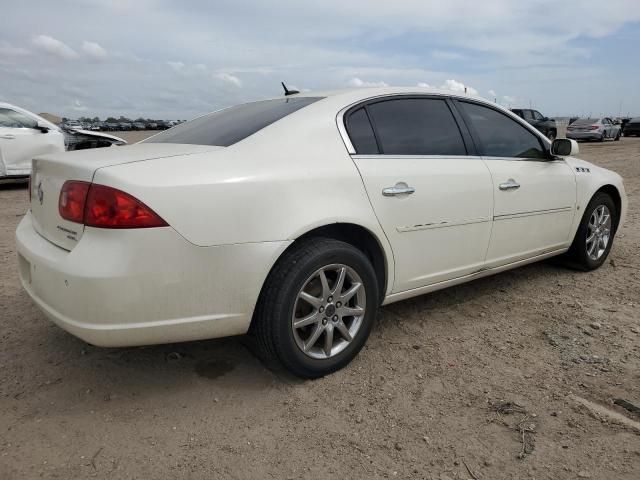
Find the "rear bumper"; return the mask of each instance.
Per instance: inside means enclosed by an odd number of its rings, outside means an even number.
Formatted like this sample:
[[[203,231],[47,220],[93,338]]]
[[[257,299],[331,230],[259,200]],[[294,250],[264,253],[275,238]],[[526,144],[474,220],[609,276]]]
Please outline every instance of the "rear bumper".
[[[593,132],[574,132],[566,131],[566,138],[570,139],[579,140],[598,140],[602,138],[603,133]]]
[[[49,319],[72,334],[92,344],[100,346],[129,346],[176,342],[221,337],[246,333],[263,282],[271,266],[289,242],[270,242],[207,247],[197,247],[187,241],[171,228],[127,230],[108,230],[87,228],[81,240],[71,252],[61,249],[42,237],[34,230],[29,212],[19,224],[16,234],[20,276],[23,287]]]

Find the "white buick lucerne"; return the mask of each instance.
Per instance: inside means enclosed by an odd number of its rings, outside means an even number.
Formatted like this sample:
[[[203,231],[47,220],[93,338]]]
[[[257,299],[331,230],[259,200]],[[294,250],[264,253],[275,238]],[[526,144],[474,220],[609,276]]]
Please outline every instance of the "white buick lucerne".
[[[604,263],[626,212],[627,202],[621,176],[576,158],[577,143],[564,139],[550,141],[516,115],[487,101],[455,92],[415,88],[377,88],[298,94],[231,107],[172,128],[135,145],[36,157],[32,163],[31,207],[16,231],[20,277],[25,290],[52,321],[85,341],[102,346],[126,346],[183,341],[252,333],[263,351],[300,377],[317,377],[339,369],[353,359],[367,339],[380,306],[557,255],[588,271]]]

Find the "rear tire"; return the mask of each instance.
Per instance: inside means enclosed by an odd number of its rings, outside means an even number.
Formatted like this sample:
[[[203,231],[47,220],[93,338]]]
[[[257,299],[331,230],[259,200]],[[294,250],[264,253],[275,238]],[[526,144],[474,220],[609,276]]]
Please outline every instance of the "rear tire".
[[[605,261],[612,247],[618,221],[618,213],[614,202],[610,195],[603,192],[597,192],[591,200],[585,210],[572,244],[565,257],[570,266],[587,271],[599,268]]]
[[[547,138],[552,142],[557,138],[557,134],[555,130],[550,130],[547,134]]]
[[[343,368],[356,356],[366,342],[375,320],[379,303],[377,278],[372,264],[364,253],[347,243],[327,238],[310,238],[301,242],[283,255],[268,276],[259,299],[251,329],[257,338],[259,348],[266,361],[277,360],[291,373],[304,378],[318,378]],[[343,280],[340,284],[341,273]]]

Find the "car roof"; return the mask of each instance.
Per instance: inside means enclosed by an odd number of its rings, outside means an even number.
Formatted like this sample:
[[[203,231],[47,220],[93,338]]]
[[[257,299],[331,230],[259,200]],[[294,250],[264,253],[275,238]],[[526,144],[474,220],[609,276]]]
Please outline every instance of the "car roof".
[[[331,90],[307,91],[293,95],[299,97],[319,97],[337,99],[347,99],[355,101],[363,100],[372,97],[398,94],[437,95],[443,95],[476,98],[481,98],[474,95],[458,91],[428,87],[385,87],[361,87]]]

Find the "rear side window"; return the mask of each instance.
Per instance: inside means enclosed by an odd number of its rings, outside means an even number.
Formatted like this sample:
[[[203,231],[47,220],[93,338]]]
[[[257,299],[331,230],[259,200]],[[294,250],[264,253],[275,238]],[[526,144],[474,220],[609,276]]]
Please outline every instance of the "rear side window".
[[[346,122],[346,126],[349,137],[355,149],[357,154],[378,154],[379,152],[374,133],[365,108],[363,107],[350,114]]]
[[[441,99],[417,98],[405,98],[378,102],[368,105],[367,109],[375,130],[382,154],[390,155],[466,155],[466,149],[458,126],[445,101]]]
[[[292,113],[321,99],[323,97],[292,97],[249,103],[232,107],[200,117],[194,120],[176,126],[144,141],[146,143],[171,143],[221,146],[226,147],[234,144]]]
[[[527,158],[546,159],[547,155],[538,137],[514,120],[496,110],[476,104],[462,101],[458,103],[466,114],[481,143],[481,154],[485,156]]]

